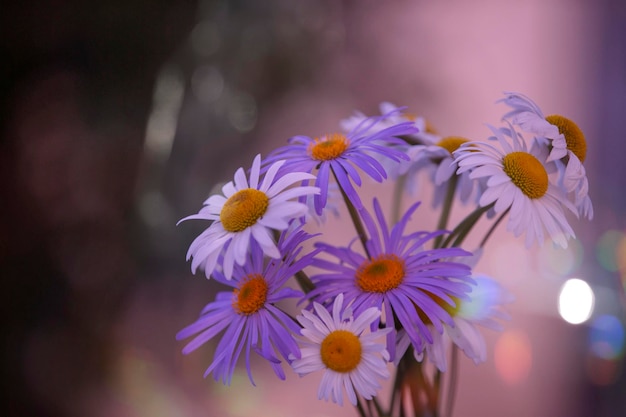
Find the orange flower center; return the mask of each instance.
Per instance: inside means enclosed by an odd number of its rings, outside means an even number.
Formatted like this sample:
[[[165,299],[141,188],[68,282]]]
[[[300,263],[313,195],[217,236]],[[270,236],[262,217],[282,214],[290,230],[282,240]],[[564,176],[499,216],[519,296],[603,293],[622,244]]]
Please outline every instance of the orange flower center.
[[[447,136],[449,137],[442,138],[436,145],[441,147],[447,150],[451,155],[455,151],[464,143],[468,142],[468,139],[458,136]]]
[[[545,168],[537,158],[526,152],[522,152],[518,151],[507,154],[503,159],[503,167],[504,171],[511,179],[514,184],[529,198],[534,199],[542,197],[548,191],[548,175]]]
[[[325,337],[320,346],[320,352],[322,361],[327,368],[340,373],[346,373],[355,369],[361,361],[362,347],[359,338],[351,332],[346,330],[335,330]]]
[[[560,133],[564,135],[567,144],[567,148],[575,154],[582,163],[586,157],[587,148],[585,136],[579,127],[574,122],[569,119],[559,115],[551,115],[546,117],[546,120],[551,124],[558,127]]]
[[[326,161],[335,159],[342,155],[346,150],[350,143],[349,139],[344,135],[339,133],[333,133],[314,140],[308,147],[308,151],[312,158],[321,161]]]
[[[382,255],[372,260],[367,260],[356,270],[356,283],[361,290],[368,292],[384,293],[398,287],[402,282],[405,276],[405,272],[404,263],[401,259],[394,255]]]
[[[220,213],[220,220],[225,230],[229,232],[240,232],[253,225],[264,215],[269,205],[269,199],[266,194],[256,189],[248,188],[239,191],[232,195],[225,203]]]
[[[246,315],[254,314],[264,306],[267,299],[268,286],[264,278],[258,274],[252,274],[242,281],[239,288],[233,291],[234,296],[233,307],[239,314]]]

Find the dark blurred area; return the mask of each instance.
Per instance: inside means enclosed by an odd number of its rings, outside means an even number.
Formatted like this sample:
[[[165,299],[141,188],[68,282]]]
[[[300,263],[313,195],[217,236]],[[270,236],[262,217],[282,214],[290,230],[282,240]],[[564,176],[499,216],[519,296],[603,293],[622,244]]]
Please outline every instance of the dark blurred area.
[[[7,398],[2,414],[9,416],[121,415],[98,408],[98,394],[115,388],[115,367],[123,353],[115,336],[138,288],[159,288],[177,301],[170,276],[188,272],[184,260],[184,241],[199,228],[174,232],[174,225],[182,214],[197,210],[198,200],[234,166],[233,155],[241,152],[241,137],[254,127],[258,105],[305,79],[311,71],[319,40],[302,24],[304,15],[319,19],[325,5],[308,2],[295,8],[289,2],[136,0],[95,2],[45,0],[4,4],[0,19],[0,133],[0,267],[2,303],[2,391]],[[151,351],[164,353],[169,364],[180,349],[173,346],[173,327],[158,335],[159,323],[141,323],[138,327],[157,340],[145,340]],[[213,102],[226,89],[230,98],[222,109]],[[200,88],[197,100],[184,93]],[[153,345],[167,339],[163,349]]]
[[[446,79],[444,52],[427,34],[414,42],[409,31],[388,26],[391,19],[404,17],[404,25],[429,31],[402,11],[407,6],[416,14],[424,2],[392,1],[389,10],[375,2],[337,1],[115,0],[96,2],[44,0],[3,4],[0,19],[0,275],[4,416],[134,416],[213,415],[204,399],[211,387],[200,377],[210,358],[210,351],[183,359],[173,336],[209,300],[214,283],[192,276],[184,259],[186,247],[204,225],[175,223],[181,218],[196,211],[213,188],[260,152],[292,135],[332,128],[355,108],[372,113],[381,100],[398,100],[398,104],[432,104],[430,114],[454,113],[456,105],[473,106],[464,89]],[[575,48],[602,46],[593,50],[593,64],[584,75],[589,83],[572,97],[586,99],[569,109],[581,117],[589,135],[601,139],[590,147],[589,177],[598,219],[579,233],[588,254],[606,231],[626,231],[626,166],[623,162],[626,101],[626,7],[616,0],[593,3],[579,0],[581,17],[591,9],[597,21],[588,43]],[[583,367],[575,372],[577,396],[569,408],[549,407],[557,415],[625,416],[622,355],[610,366],[601,361],[593,364],[617,375],[599,383],[586,380]],[[626,276],[626,248],[619,268],[612,270],[589,263],[583,271],[615,293]],[[584,328],[560,330],[563,346],[586,337]],[[405,39],[406,44],[385,44],[380,35]],[[446,22],[435,21],[431,28],[447,34]],[[573,347],[575,358],[585,357],[585,348]],[[399,57],[399,65],[376,56]],[[427,9],[436,16],[447,16],[443,10]],[[482,8],[495,7],[496,2],[482,1]],[[546,349],[560,345],[542,339]],[[552,1],[553,8],[566,7],[563,2]],[[487,100],[499,98],[488,90]],[[554,79],[536,85],[539,90]]]
[[[129,1],[86,2],[48,0],[31,2],[7,2],[0,16],[1,151],[0,156],[0,267],[2,303],[2,390],[6,398],[3,416],[42,416],[89,415],[84,398],[96,387],[105,384],[116,352],[111,330],[142,270],[134,235],[134,198],[141,161],[146,119],[150,111],[156,74],[164,61],[178,49],[195,21],[196,1]]]

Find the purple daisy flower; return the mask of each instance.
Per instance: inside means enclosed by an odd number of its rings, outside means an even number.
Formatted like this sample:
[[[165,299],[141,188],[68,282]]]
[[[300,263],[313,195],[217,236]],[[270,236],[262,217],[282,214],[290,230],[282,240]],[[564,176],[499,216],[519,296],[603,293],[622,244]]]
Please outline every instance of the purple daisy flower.
[[[425,341],[432,344],[433,338],[426,323],[432,323],[438,332],[443,332],[442,322],[453,326],[454,322],[449,314],[432,298],[433,294],[454,306],[454,299],[468,299],[467,294],[471,289],[471,269],[468,265],[448,260],[454,257],[471,255],[460,248],[425,249],[425,243],[446,231],[405,233],[406,226],[419,204],[413,205],[390,231],[378,202],[374,200],[375,220],[364,210],[360,211],[370,239],[366,242],[368,257],[348,247],[336,247],[322,243],[316,244],[325,253],[336,258],[335,262],[318,258],[313,262],[313,266],[329,271],[310,277],[317,287],[308,296],[323,304],[343,293],[356,317],[369,307],[376,307],[384,312],[386,328],[395,328],[396,320],[406,331],[415,348],[421,351]],[[396,332],[389,332],[387,346],[393,360],[395,356]],[[378,327],[380,320],[376,320],[372,327]]]
[[[289,139],[289,145],[277,149],[270,154],[265,162],[269,164],[278,160],[287,160],[283,168],[291,171],[312,173],[315,169],[319,170],[314,184],[321,189],[321,194],[314,196],[314,204],[317,214],[321,214],[327,202],[328,187],[331,171],[335,175],[340,186],[357,209],[363,206],[352,183],[361,186],[361,178],[356,168],[360,169],[377,182],[382,182],[388,176],[384,166],[374,157],[384,157],[397,162],[410,159],[405,153],[388,145],[401,145],[406,144],[399,136],[415,134],[417,130],[412,122],[398,123],[380,130],[377,125],[389,119],[391,113],[380,116],[365,118],[347,134],[335,133],[313,138],[306,136],[296,136]]]
[[[274,304],[287,298],[300,298],[303,294],[299,291],[289,288],[283,288],[284,283],[297,272],[310,265],[318,250],[311,251],[297,259],[302,250],[301,244],[313,236],[301,230],[302,225],[282,233],[278,243],[282,259],[271,259],[267,262],[262,247],[255,241],[251,241],[251,249],[246,263],[241,266],[235,264],[233,278],[229,280],[222,272],[214,271],[214,279],[233,288],[233,290],[218,293],[215,300],[205,306],[197,320],[176,334],[177,341],[195,336],[183,349],[184,354],[190,353],[223,331],[224,332],[215,352],[213,361],[204,374],[205,378],[212,372],[216,381],[221,379],[223,383],[229,385],[238,359],[244,348],[246,367],[250,380],[254,386],[250,365],[250,354],[252,349],[269,362],[277,376],[284,380],[285,375],[276,351],[286,360],[290,357],[300,358],[300,351],[293,334],[300,334],[300,328],[294,319]]]

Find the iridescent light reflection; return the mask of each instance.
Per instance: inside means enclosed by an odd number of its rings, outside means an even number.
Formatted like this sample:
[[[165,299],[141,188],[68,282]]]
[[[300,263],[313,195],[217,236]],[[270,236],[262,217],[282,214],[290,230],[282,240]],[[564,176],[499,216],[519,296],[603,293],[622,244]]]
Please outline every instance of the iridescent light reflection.
[[[596,244],[596,257],[600,265],[607,270],[613,272],[618,271],[619,267],[626,265],[626,236],[623,232],[616,230],[608,230],[598,240]]]
[[[564,320],[572,324],[580,324],[586,321],[591,315],[593,311],[595,301],[595,297],[592,289],[586,282],[580,279],[574,278],[566,281],[562,286],[559,294],[558,307],[559,313]]]
[[[573,240],[569,242],[567,249],[558,248],[553,245],[544,245],[539,253],[540,271],[560,276],[566,276],[575,272],[580,266],[584,257],[582,244],[577,240]]]

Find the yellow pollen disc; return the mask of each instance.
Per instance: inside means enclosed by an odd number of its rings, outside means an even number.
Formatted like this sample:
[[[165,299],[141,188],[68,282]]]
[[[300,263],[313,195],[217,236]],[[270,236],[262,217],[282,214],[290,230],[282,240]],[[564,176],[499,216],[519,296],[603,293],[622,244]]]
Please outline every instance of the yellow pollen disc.
[[[245,315],[250,315],[255,313],[264,306],[267,298],[268,288],[266,281],[261,275],[254,274],[247,277],[241,284],[239,288],[233,291],[234,296],[233,307],[238,313]]]
[[[410,121],[415,121],[417,118],[418,117],[414,114],[409,112],[406,112],[402,114],[403,117]]]
[[[382,255],[377,258],[365,261],[356,272],[356,281],[359,288],[364,291],[371,292],[384,293],[397,287],[401,284],[405,276],[404,262],[395,255]]]
[[[325,337],[321,344],[320,351],[322,361],[326,367],[334,371],[342,373],[346,373],[355,369],[361,361],[362,347],[359,338],[354,334],[346,330],[335,330]]]
[[[427,291],[424,291],[427,295],[448,313],[451,317],[455,317],[457,315],[460,308],[460,300],[456,297],[452,296],[450,297],[454,302],[454,306],[445,301],[438,296]],[[422,321],[426,324],[432,324],[432,322],[428,316],[419,307],[415,307],[417,308],[418,315]]]
[[[346,150],[350,143],[349,139],[344,135],[339,133],[332,133],[321,138],[317,138],[309,145],[308,150],[312,158],[321,161],[326,161],[335,159],[342,155]]]
[[[559,115],[551,115],[546,117],[546,120],[551,124],[558,127],[559,132],[564,135],[567,144],[567,148],[575,154],[581,162],[585,161],[587,148],[585,136],[579,127],[574,122],[569,119]]]
[[[464,143],[468,142],[468,139],[462,137],[456,136],[447,136],[449,137],[442,138],[436,145],[441,147],[447,150],[451,154],[456,150]]]
[[[540,198],[547,192],[548,186],[548,175],[544,167],[539,160],[529,153],[517,151],[506,155],[503,159],[503,167],[504,171],[511,179],[514,184],[528,197],[532,199]]]
[[[220,213],[220,219],[225,230],[229,232],[240,232],[253,225],[264,215],[269,205],[269,199],[266,194],[256,189],[248,188],[239,191],[232,195],[225,203]]]

